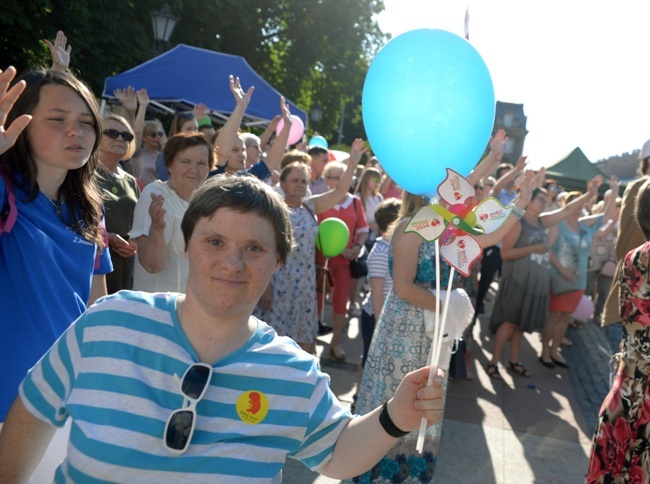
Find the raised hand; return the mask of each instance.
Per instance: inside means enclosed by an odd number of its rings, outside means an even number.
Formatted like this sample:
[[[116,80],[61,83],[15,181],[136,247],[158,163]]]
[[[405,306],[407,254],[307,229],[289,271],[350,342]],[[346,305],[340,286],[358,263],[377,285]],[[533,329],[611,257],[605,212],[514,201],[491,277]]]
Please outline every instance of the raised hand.
[[[142,88],[136,92],[136,94],[137,100],[141,107],[145,107],[148,106],[149,102],[149,97],[146,88]]]
[[[17,138],[26,127],[32,119],[31,115],[24,114],[15,119],[6,130],[4,126],[9,112],[17,99],[26,87],[25,81],[21,81],[15,84],[11,89],[6,90],[17,73],[14,67],[9,67],[3,73],[0,69],[0,154],[5,152],[14,145]]]
[[[505,147],[505,143],[507,142],[508,138],[504,129],[499,129],[491,139],[489,143],[490,149],[499,160],[503,157]]]
[[[596,196],[598,195],[598,191],[603,182],[603,178],[601,175],[597,175],[592,179],[587,182],[587,192],[591,194],[592,196]]]
[[[68,69],[70,62],[71,45],[66,47],[67,39],[62,30],[58,30],[57,34],[53,45],[48,39],[43,39],[49,48],[52,60],[52,69],[62,71]]]
[[[137,99],[135,90],[131,85],[126,88],[121,90],[117,88],[114,92],[115,97],[118,99],[122,107],[127,111],[135,112],[137,105]]]
[[[208,112],[206,105],[202,103],[197,104],[193,109],[193,113],[197,121],[198,122],[199,122],[204,119],[207,115],[207,110]]]
[[[290,127],[293,123],[289,107],[284,97],[282,96],[281,95],[280,102],[280,106],[282,119],[284,120],[285,126],[289,126]]]
[[[235,99],[237,105],[246,108],[248,105],[252,96],[254,90],[254,86],[250,86],[248,90],[245,93],[241,85],[239,77],[234,78],[231,74],[229,78],[230,89]]]
[[[615,197],[618,196],[619,192],[620,183],[618,177],[615,175],[611,175],[608,183]]]
[[[131,111],[135,111],[137,104],[137,99],[135,95],[135,89],[131,86],[126,87],[128,88],[122,89],[115,89],[113,93],[115,97],[119,102],[122,107],[126,110]]]
[[[535,174],[533,170],[526,170],[523,177],[520,187],[520,197],[527,205],[531,200],[533,191],[535,187]]]
[[[515,170],[522,172],[525,170],[527,162],[527,156],[524,155],[519,158],[515,167]]]
[[[358,165],[363,155],[363,154],[367,152],[367,148],[363,140],[358,138],[353,141],[351,148],[350,157],[350,162],[348,163],[353,163],[355,167]]]

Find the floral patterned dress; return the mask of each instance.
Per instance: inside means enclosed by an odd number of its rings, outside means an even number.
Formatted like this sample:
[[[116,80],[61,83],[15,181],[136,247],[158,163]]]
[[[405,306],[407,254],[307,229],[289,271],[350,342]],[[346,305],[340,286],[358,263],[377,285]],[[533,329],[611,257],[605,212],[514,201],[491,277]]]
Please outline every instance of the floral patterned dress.
[[[589,483],[609,483],[648,482],[650,478],[650,390],[649,386],[650,360],[650,241],[628,253],[624,261],[620,287],[620,309],[623,323],[624,345],[620,366],[613,385],[600,410],[599,421],[594,438],[587,479]]]
[[[405,375],[428,364],[431,341],[426,335],[424,324],[424,310],[401,299],[391,289],[376,327],[369,351],[357,400],[357,412],[363,415],[380,406],[392,396]],[[427,483],[432,481],[439,446],[442,421],[427,429],[423,453],[419,454],[416,449],[418,431],[413,431],[401,439],[379,463],[362,476],[355,478],[353,482],[402,483]],[[435,242],[425,242],[421,244],[418,255],[418,266],[415,283],[427,288],[435,287]],[[441,288],[446,289],[449,275],[449,266],[441,263]],[[389,259],[389,267],[392,273],[392,253]]]
[[[318,326],[318,318],[316,293],[315,244],[318,228],[314,213],[313,205],[307,208],[303,205],[297,208],[290,208],[290,220],[296,245],[289,256],[285,265],[280,268],[272,277],[271,283],[273,290],[273,305],[269,311],[262,311],[257,307],[253,314],[274,328],[280,336],[287,336],[299,343],[311,343],[317,334]]]

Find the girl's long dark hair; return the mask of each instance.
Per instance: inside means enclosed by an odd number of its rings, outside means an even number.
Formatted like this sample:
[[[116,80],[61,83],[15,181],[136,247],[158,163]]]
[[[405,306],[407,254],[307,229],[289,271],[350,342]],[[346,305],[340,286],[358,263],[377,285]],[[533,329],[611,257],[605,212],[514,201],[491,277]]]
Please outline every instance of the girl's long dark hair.
[[[89,160],[83,167],[68,171],[58,193],[58,202],[65,201],[75,231],[91,242],[97,243],[100,248],[104,245],[100,224],[102,216],[100,195],[97,187],[95,171],[98,165],[98,148],[102,135],[102,125],[98,106],[90,89],[81,81],[68,72],[58,71],[49,68],[26,72],[14,81],[26,81],[26,87],[8,114],[6,125],[8,126],[21,114],[31,114],[39,102],[41,88],[46,85],[61,85],[71,88],[84,100],[92,114],[95,122],[94,128],[96,137]],[[28,193],[28,202],[36,198],[39,191],[37,180],[37,167],[32,155],[28,137],[29,127],[21,133],[13,147],[0,156],[0,162],[5,168],[14,184],[19,184],[19,174]]]

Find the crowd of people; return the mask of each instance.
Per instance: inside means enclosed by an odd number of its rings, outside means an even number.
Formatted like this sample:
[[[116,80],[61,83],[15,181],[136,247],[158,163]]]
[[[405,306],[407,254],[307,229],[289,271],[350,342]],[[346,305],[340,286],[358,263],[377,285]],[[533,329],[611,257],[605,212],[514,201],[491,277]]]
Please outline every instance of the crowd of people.
[[[501,380],[501,357],[509,343],[508,370],[523,378],[532,377],[519,355],[524,333],[540,333],[542,367],[569,367],[561,352],[573,314],[584,296],[595,300],[594,322],[621,327],[623,346],[621,362],[596,433],[589,475],[596,482],[635,471],[650,475],[647,427],[647,352],[648,246],[630,231],[650,239],[649,183],[631,183],[621,201],[615,176],[600,201],[602,177],[589,180],[584,192],[565,192],[543,172],[527,170],[525,156],[514,166],[501,163],[508,136],[500,129],[490,141],[488,154],[467,177],[477,201],[492,196],[511,211],[497,231],[476,236],[484,252],[470,279],[453,281],[448,264],[437,264],[436,244],[403,229],[428,200],[398,187],[358,138],[345,161],[331,160],[327,149],[302,143],[287,151],[292,118],[283,98],[277,115],[260,136],[240,130],[254,89],[229,76],[235,109],[222,127],[215,129],[204,104],[175,115],[167,132],[159,119],[149,119],[147,88],[116,90],[121,112],[100,113],[94,97],[85,84],[69,72],[70,49],[61,31],[50,45],[53,67],[17,75],[12,67],[0,73],[0,203],[0,288],[6,299],[0,369],[0,481],[28,479],[58,428],[68,425],[67,457],[56,470],[56,480],[182,479],[187,474],[199,480],[243,478],[274,483],[288,455],[325,475],[362,482],[429,482],[433,479],[440,440],[452,343],[446,341],[439,369],[429,369],[431,340],[425,319],[442,305],[435,285],[471,288],[475,319],[484,312],[484,300],[497,273],[500,279],[488,328],[494,335],[487,375]],[[329,357],[344,362],[345,325],[353,317],[360,318],[363,348],[353,414],[332,394],[315,352],[316,337],[331,333]],[[327,257],[316,247],[319,223],[334,216],[348,226],[349,239],[339,256]],[[421,417],[429,420],[423,452],[415,452]],[[319,265],[328,269],[332,287],[318,286],[316,276]],[[612,458],[611,441],[636,450]],[[326,303],[332,304],[331,328],[321,316]],[[642,151],[642,173],[647,173],[650,145]],[[627,441],[611,428],[628,425]],[[612,327],[612,343],[616,349],[622,340]],[[285,127],[274,135],[281,118]]]

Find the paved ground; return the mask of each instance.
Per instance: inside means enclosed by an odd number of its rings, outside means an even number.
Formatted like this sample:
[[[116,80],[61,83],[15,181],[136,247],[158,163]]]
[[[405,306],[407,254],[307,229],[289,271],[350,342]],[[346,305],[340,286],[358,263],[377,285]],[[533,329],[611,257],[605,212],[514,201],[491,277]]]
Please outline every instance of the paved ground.
[[[484,369],[490,355],[493,340],[487,328],[490,304],[474,329],[474,340],[471,345],[476,377],[474,381],[463,380],[451,382],[449,386],[441,446],[435,482],[448,483],[582,483],[587,469],[591,437],[596,424],[598,409],[608,390],[609,360],[608,344],[600,328],[591,322],[579,330],[570,330],[568,336],[575,346],[561,350],[571,369],[547,369],[537,361],[541,343],[537,334],[527,335],[522,345],[520,359],[533,375],[529,378],[513,375],[502,365],[503,382],[490,379]],[[353,318],[347,330],[348,338],[345,344],[349,362],[339,363],[328,357],[327,337],[319,339],[318,350],[323,370],[331,375],[333,392],[344,402],[350,404],[355,391],[356,363],[362,351],[357,319]],[[292,484],[315,483],[320,484],[341,482],[326,478],[310,471],[300,463],[290,460],[285,468],[283,482]],[[507,353],[501,361],[507,362]]]

